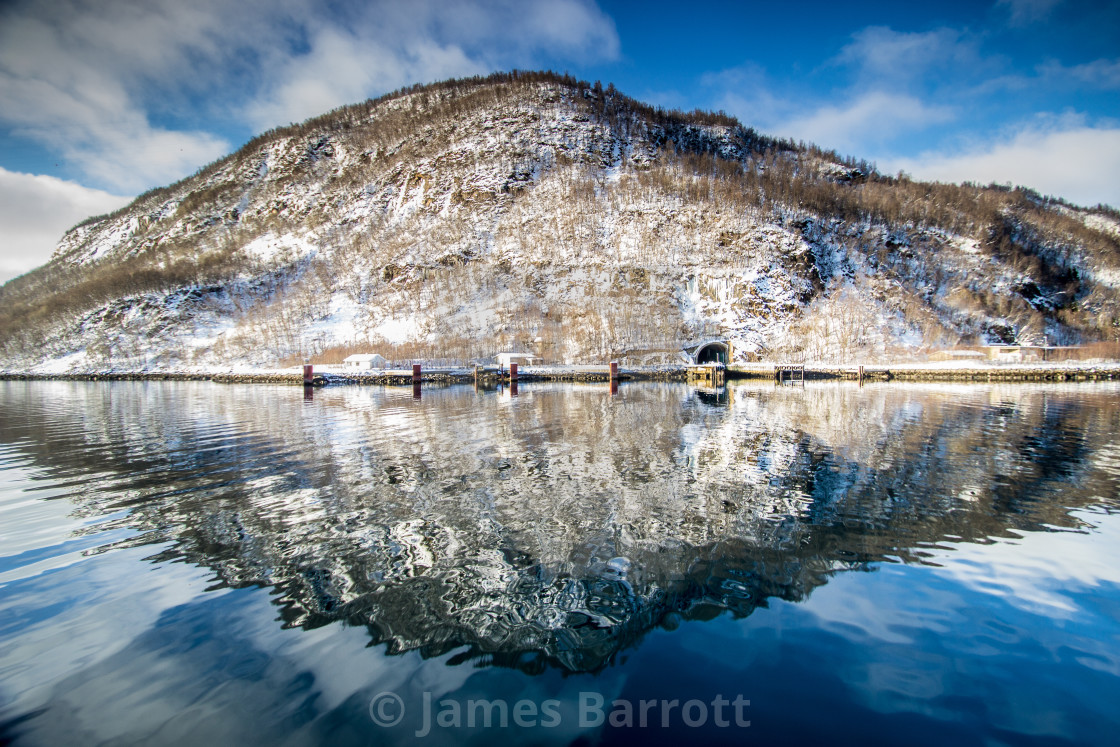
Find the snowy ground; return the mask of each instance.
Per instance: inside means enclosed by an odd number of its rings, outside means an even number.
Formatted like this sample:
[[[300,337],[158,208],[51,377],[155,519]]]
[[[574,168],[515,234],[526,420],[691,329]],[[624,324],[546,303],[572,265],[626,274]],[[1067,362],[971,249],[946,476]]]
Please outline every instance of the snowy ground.
[[[30,370],[0,369],[0,377],[9,376],[81,377],[88,375],[113,375],[254,376],[293,376],[302,374],[302,366],[271,368],[238,365],[227,367],[200,367],[165,369],[132,369],[120,367],[93,368],[79,371],[64,366],[45,366]],[[866,371],[920,371],[978,370],[1035,372],[1050,371],[1120,371],[1120,361],[1097,360],[1029,363],[999,363],[991,361],[954,361],[882,363],[864,366]],[[520,366],[518,375],[526,377],[560,378],[585,374],[603,374],[609,371],[609,364]],[[386,376],[411,376],[411,361],[394,368],[362,370],[355,370],[340,364],[313,364],[314,373],[341,377],[370,378]],[[661,366],[620,366],[619,373],[647,375],[682,372],[686,366],[680,365]],[[441,374],[455,376],[471,376],[475,370],[473,366],[427,366],[421,360],[422,374]],[[806,371],[856,371],[858,365],[824,362],[803,363]],[[735,364],[733,370],[746,373],[769,374],[779,362]],[[483,367],[490,373],[496,372],[497,366]]]

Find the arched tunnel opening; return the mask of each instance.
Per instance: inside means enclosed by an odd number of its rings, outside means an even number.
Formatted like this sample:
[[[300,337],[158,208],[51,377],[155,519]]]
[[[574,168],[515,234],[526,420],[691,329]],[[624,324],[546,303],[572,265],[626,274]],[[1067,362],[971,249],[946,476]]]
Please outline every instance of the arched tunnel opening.
[[[698,350],[696,356],[696,362],[699,364],[714,363],[728,364],[728,346],[723,343],[709,343]]]

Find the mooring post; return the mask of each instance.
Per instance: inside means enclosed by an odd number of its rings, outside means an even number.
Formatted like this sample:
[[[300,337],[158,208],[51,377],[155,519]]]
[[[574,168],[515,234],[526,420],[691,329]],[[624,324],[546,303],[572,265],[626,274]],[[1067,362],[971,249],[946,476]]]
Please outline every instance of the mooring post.
[[[610,361],[610,381],[618,381],[618,361]]]
[[[510,378],[511,384],[518,381],[518,364],[511,362],[510,365]]]
[[[313,370],[313,366],[308,359],[305,358],[303,368],[303,383],[305,386],[309,386],[313,385],[314,379]]]

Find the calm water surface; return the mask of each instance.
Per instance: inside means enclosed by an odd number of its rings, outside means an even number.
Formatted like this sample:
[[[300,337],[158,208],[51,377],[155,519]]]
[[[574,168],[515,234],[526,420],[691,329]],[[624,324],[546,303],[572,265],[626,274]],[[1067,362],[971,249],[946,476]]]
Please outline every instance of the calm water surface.
[[[1120,721],[1120,391],[1117,385],[1028,386],[812,385],[803,388],[745,385],[703,392],[683,385],[624,385],[613,397],[605,385],[522,385],[520,392],[447,389],[335,388],[305,393],[299,388],[181,383],[0,382],[0,743],[29,744],[521,744],[985,744],[1114,744]]]

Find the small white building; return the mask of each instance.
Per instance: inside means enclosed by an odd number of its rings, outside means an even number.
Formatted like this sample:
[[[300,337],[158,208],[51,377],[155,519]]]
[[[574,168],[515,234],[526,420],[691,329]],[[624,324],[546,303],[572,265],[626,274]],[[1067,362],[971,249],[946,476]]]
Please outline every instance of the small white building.
[[[519,366],[525,366],[532,365],[540,361],[539,357],[523,353],[517,353],[505,352],[494,355],[496,362],[502,367],[508,369],[511,363],[515,363]]]
[[[994,346],[986,346],[986,350],[990,359],[995,361],[1010,362],[1041,361],[1045,358],[1044,348],[1038,346],[1016,345],[996,345]]]
[[[386,368],[388,362],[384,357],[379,354],[354,354],[344,359],[343,364],[346,370],[367,370],[382,369]]]

